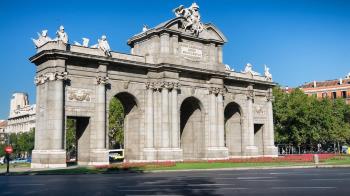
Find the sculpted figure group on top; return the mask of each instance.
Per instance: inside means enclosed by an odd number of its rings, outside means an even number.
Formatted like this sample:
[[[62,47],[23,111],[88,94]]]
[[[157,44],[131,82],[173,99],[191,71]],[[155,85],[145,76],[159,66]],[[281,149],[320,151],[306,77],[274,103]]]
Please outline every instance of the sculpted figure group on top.
[[[175,12],[176,17],[184,17],[185,19],[185,23],[183,24],[183,28],[186,30],[190,30],[194,35],[198,36],[200,32],[201,32],[204,30],[204,26],[201,22],[200,20],[199,7],[196,3],[192,3],[192,5],[188,8],[186,8],[182,5],[181,5],[173,10],[174,14]]]
[[[65,44],[69,44],[67,43],[69,42],[67,33],[64,31],[64,27],[61,25],[56,33],[56,38],[52,39],[48,36],[48,30],[42,30],[42,32],[38,34],[38,39],[33,39],[32,37],[32,40],[37,48],[39,48],[48,42],[53,41],[57,42],[59,41]],[[105,55],[110,57],[111,55],[111,49],[109,44],[105,35],[101,35],[101,39],[98,39],[98,43],[89,47],[89,39],[87,38],[82,38],[84,43],[80,44],[79,42],[75,41],[74,40],[74,45],[80,46],[93,48],[97,48],[103,51]]]

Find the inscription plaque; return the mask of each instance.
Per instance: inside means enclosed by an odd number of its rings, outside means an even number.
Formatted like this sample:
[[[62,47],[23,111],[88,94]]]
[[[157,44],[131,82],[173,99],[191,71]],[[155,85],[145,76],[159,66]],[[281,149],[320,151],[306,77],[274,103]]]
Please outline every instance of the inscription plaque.
[[[191,60],[197,61],[201,59],[203,55],[202,53],[203,53],[201,48],[192,44],[186,43],[181,43],[180,46],[180,54],[185,58]]]

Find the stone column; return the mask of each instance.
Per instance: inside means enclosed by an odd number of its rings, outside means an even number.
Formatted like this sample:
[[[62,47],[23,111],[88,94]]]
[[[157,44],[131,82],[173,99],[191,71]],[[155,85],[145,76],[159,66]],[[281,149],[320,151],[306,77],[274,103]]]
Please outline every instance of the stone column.
[[[264,131],[265,131],[264,134],[264,156],[278,156],[278,151],[277,147],[274,146],[274,132],[273,113],[273,109],[272,104],[273,100],[272,89],[269,89],[266,98],[267,102],[266,103],[266,112],[267,116],[266,125]]]
[[[49,98],[51,103],[51,111],[49,111],[48,120],[49,118],[50,122],[45,122],[52,124],[54,129],[51,134],[51,148],[55,150],[63,150],[64,145],[63,147],[64,138],[63,140],[64,130],[64,97],[63,80],[55,80],[50,83],[49,85],[54,89],[50,89],[52,93],[52,97]]]
[[[177,54],[178,52],[178,44],[179,46],[178,39],[178,35],[174,35],[176,34],[172,35],[171,39],[172,43],[171,50],[172,48],[172,52],[170,53],[174,54]]]
[[[246,124],[247,122],[246,130],[242,130],[244,131],[243,140],[244,145],[245,145],[243,154],[246,156],[256,156],[258,153],[257,147],[255,146],[254,141],[254,129],[253,104],[254,94],[254,90],[252,85],[250,85],[249,87],[248,85],[247,99],[246,103],[247,105],[247,109],[245,119],[246,117]]]
[[[105,149],[106,147],[106,142],[105,136],[106,138],[106,87],[105,89],[106,82],[105,78],[99,78],[96,80],[99,80],[96,87],[96,93],[95,114],[95,142],[95,148],[98,149]]]
[[[220,91],[217,96],[217,100],[218,106],[217,104],[218,121],[218,132],[217,130],[218,138],[218,147],[224,147],[224,113],[223,93],[223,91],[221,88]]]
[[[171,122],[172,128],[171,126],[172,135],[171,140],[172,138],[172,148],[179,148],[179,139],[180,141],[179,134],[180,130],[179,129],[179,117],[177,101],[178,91],[178,85],[176,84],[174,84],[174,86],[171,92],[171,114],[172,124]]]
[[[162,94],[161,113],[162,114],[161,119],[161,133],[162,137],[161,146],[163,148],[169,148],[170,146],[170,140],[169,121],[169,95],[168,84],[164,82],[163,86],[161,94]]]
[[[146,148],[153,148],[154,146],[154,136],[153,129],[154,131],[153,114],[154,116],[153,107],[153,88],[151,83],[147,83],[149,84],[146,84],[147,92],[147,98],[146,115],[147,119],[146,124],[147,122],[146,133]]]
[[[91,135],[94,137],[91,137],[91,147],[90,160],[89,165],[104,165],[109,164],[108,151],[106,147],[106,122],[107,124],[106,115],[106,85],[108,84],[107,69],[107,64],[101,63],[100,64],[98,69],[98,73],[96,77],[96,100],[95,104],[94,123],[94,127],[91,131]]]
[[[214,89],[211,89],[210,92],[210,105],[209,118],[210,122],[209,141],[209,147],[216,147],[217,145],[217,110],[216,95]]]
[[[66,167],[66,153],[64,147],[64,119],[65,121],[64,112],[64,80],[67,79],[67,72],[57,72],[49,72],[35,78],[35,82],[37,85],[37,93],[39,101],[39,105],[37,110],[38,124],[38,133],[36,133],[35,149],[32,153],[32,161],[31,168],[45,168]],[[64,66],[65,61],[61,59],[56,61],[56,64]],[[45,87],[46,92],[44,92],[44,83]]]
[[[170,44],[170,37],[168,33],[162,33],[160,36],[160,52],[164,54],[169,54]]]

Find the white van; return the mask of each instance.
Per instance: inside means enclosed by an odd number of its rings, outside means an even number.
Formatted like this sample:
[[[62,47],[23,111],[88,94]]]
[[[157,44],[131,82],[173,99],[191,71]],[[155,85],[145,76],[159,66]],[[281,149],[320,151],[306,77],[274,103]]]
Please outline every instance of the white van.
[[[109,161],[123,161],[124,159],[124,149],[111,149],[113,150],[109,150]]]

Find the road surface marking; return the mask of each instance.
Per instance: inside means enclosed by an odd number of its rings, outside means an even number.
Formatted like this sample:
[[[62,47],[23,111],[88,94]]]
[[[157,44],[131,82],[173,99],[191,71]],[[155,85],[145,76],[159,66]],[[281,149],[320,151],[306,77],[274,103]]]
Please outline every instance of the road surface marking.
[[[260,179],[268,179],[277,178],[275,177],[237,177],[237,179],[241,180],[245,180]]]
[[[271,189],[334,189],[337,187],[271,187]]]
[[[350,180],[350,178],[335,178],[329,179],[323,178],[325,179],[312,179],[310,180],[321,181],[329,181],[327,180],[332,181],[337,181]]]

